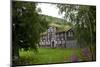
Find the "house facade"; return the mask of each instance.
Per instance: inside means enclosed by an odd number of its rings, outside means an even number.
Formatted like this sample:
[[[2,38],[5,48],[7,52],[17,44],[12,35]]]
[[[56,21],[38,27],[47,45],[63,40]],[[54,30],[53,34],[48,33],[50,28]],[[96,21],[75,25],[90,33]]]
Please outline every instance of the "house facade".
[[[66,30],[58,31],[58,27],[52,26],[50,26],[47,31],[43,34],[41,36],[40,41],[38,47],[52,48],[77,48],[78,46],[77,45],[77,41],[75,39],[74,34],[74,30],[73,32],[72,28],[66,29],[68,28],[64,29]]]

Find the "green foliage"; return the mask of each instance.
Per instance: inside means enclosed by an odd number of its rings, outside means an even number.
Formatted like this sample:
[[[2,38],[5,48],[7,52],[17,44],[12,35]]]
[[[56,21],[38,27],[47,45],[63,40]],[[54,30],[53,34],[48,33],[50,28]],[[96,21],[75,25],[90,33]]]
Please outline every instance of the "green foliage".
[[[47,29],[48,25],[48,22],[44,19],[46,18],[42,18],[38,13],[36,10],[36,3],[30,2],[14,1],[12,3],[12,46],[13,50],[12,48],[13,53],[13,57],[16,56],[20,55],[19,54],[18,50],[19,52],[19,48],[20,49],[22,48],[26,50],[30,49],[34,49],[36,52],[37,48],[37,45],[40,37],[40,33],[45,31]]]
[[[66,20],[61,18],[54,17],[46,15],[39,14],[42,15],[40,16],[47,19],[45,20],[51,23],[58,23],[62,24],[66,22]]]
[[[15,2],[14,0],[13,4],[12,8],[13,7],[12,13],[13,11],[12,15],[13,15],[12,23],[13,21],[13,37],[14,41],[12,42],[17,43],[17,46],[18,44],[20,48],[25,48],[25,49],[29,48],[33,48],[36,49],[36,45],[40,36],[40,33],[44,31],[45,31],[46,27],[47,29],[48,24],[45,19],[41,18],[36,11],[36,4],[31,2],[32,3],[28,2],[16,2],[18,1]],[[15,42],[16,41],[18,42]]]
[[[95,44],[96,40],[95,42],[96,38],[96,7],[95,6],[91,6],[79,5],[67,5],[61,4],[56,6],[59,8],[59,12],[62,14],[65,13],[64,15],[65,19],[73,24],[73,28],[74,28],[76,34],[76,38],[77,38],[79,44],[84,44],[82,45],[87,44],[91,44],[91,42]]]
[[[68,20],[66,21],[70,21],[73,25],[73,27],[75,31],[75,35],[77,39],[78,43],[80,46],[81,47],[91,46],[90,47],[90,51],[91,49],[92,55],[92,60],[95,60],[93,59],[94,55],[93,53],[94,53],[96,52],[96,6],[92,6],[80,5],[81,6],[77,5],[65,5],[61,4],[56,6],[59,8],[61,14],[64,13],[65,13],[64,17],[66,17],[64,18]],[[93,45],[95,49],[95,51],[93,52],[92,48]]]
[[[56,27],[56,31],[59,32],[67,31],[72,28],[72,24],[63,19],[50,16],[46,15],[44,15],[40,14],[40,15],[42,18],[46,18],[45,19],[48,23],[48,27]],[[47,34],[47,29],[45,32],[41,33],[41,36],[43,34]]]

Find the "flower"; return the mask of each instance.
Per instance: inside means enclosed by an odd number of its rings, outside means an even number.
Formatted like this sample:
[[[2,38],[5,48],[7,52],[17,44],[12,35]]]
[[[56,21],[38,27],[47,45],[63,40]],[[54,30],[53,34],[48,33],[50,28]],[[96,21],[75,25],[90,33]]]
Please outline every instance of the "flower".
[[[82,56],[88,56],[89,55],[89,51],[88,48],[84,48],[81,50]]]
[[[71,62],[77,62],[78,60],[77,56],[76,55],[72,55],[71,58]]]
[[[81,51],[81,55],[83,59],[83,61],[87,61],[91,60],[91,55],[88,48],[83,48]]]

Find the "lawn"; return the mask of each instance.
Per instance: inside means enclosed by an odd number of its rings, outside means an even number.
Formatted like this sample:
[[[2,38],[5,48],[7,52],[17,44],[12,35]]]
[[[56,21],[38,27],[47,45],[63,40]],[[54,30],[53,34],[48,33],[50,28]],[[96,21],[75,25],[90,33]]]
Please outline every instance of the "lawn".
[[[32,50],[27,51],[21,50],[19,51],[20,59],[19,63],[17,64],[41,64],[54,63],[67,62],[82,61],[83,58],[80,51],[82,50],[80,49],[76,48],[78,49],[74,49],[66,48],[67,49],[63,48],[38,48],[38,53],[34,53],[34,51]]]

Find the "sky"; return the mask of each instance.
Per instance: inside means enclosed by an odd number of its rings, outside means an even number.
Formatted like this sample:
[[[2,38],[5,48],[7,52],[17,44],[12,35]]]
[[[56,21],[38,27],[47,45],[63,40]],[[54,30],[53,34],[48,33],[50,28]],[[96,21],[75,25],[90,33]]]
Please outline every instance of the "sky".
[[[39,8],[41,8],[42,12],[41,14],[43,14],[55,17],[60,18],[62,18],[64,16],[60,14],[61,15],[58,14],[59,10],[56,6],[55,4],[44,3],[40,3],[36,6]]]

